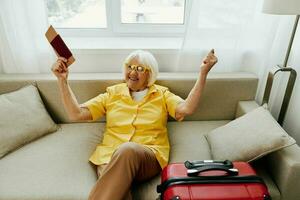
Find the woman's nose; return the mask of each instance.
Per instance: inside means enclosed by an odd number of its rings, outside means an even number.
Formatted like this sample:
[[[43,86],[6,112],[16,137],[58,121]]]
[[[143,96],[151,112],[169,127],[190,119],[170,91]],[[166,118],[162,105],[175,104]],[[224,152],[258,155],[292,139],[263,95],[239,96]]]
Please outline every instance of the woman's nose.
[[[137,71],[135,70],[133,70],[128,74],[133,75],[138,75]]]

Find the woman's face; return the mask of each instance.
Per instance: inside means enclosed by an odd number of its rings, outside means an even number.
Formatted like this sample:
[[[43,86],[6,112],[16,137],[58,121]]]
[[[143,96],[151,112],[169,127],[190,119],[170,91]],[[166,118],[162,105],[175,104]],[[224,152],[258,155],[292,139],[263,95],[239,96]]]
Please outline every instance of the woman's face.
[[[140,91],[144,90],[147,86],[150,73],[148,68],[145,66],[139,63],[138,60],[134,59],[127,63],[125,71],[125,80],[129,89],[132,91]]]

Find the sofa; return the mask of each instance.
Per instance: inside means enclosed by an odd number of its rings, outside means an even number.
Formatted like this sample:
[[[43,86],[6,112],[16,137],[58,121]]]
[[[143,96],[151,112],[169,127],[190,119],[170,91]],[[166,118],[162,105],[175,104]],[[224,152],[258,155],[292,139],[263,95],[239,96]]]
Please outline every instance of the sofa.
[[[82,200],[87,199],[89,193],[97,179],[96,168],[87,160],[97,145],[101,141],[103,132],[105,128],[105,118],[95,122],[87,122],[81,123],[70,121],[62,105],[56,79],[52,74],[1,74],[0,79],[0,94],[11,92],[29,84],[36,85],[46,108],[49,114],[58,126],[58,130],[37,139],[11,152],[0,159],[0,200]],[[170,118],[168,122],[168,129],[171,148],[170,157],[170,162],[182,162],[186,160],[197,160],[212,159],[210,148],[205,135],[215,128],[222,126],[252,110],[259,106],[255,101],[258,83],[258,78],[253,74],[245,72],[238,72],[234,73],[209,73],[206,86],[198,110],[191,116],[186,117],[183,122],[177,122]],[[257,172],[267,184],[273,200],[300,200],[299,182],[300,178],[300,147],[295,144],[269,154],[251,163]],[[100,73],[86,74],[69,74],[69,82],[79,102],[81,103],[105,91],[105,87],[122,82],[122,73]],[[173,92],[185,98],[194,84],[197,77],[197,73],[160,73],[156,83],[166,86]],[[133,185],[132,192],[135,200],[151,200],[157,198],[156,187],[160,182],[160,175],[146,182]]]

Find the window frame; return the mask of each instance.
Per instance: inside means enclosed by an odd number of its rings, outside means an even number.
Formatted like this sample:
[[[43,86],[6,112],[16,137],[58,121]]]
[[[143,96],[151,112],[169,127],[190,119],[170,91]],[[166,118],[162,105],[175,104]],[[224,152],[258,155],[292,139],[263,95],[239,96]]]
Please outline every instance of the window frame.
[[[121,0],[105,0],[106,10],[107,28],[56,28],[63,36],[68,37],[116,37],[120,36],[137,37],[141,36],[146,37],[178,37],[183,36],[186,30],[187,24],[192,3],[193,0],[185,0],[184,17],[184,22],[182,25],[174,24],[121,24]]]

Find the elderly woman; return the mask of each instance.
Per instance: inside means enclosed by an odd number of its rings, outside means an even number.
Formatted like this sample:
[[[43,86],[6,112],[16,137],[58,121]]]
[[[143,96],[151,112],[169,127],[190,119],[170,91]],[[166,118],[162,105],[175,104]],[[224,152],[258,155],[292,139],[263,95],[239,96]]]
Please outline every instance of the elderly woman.
[[[133,182],[145,181],[158,174],[168,163],[170,149],[166,127],[168,114],[179,121],[183,120],[185,116],[190,115],[195,111],[199,102],[206,80],[207,75],[210,70],[217,61],[216,57],[213,50],[204,59],[200,68],[200,74],[194,86],[185,100],[169,91],[168,88],[154,84],[158,73],[158,65],[153,55],[146,51],[138,50],[131,53],[126,59],[123,67],[125,82],[107,88],[106,92],[80,105],[77,101],[67,81],[68,71],[65,58],[60,58],[53,64],[52,69],[58,80],[61,95],[64,106],[71,120],[79,121],[96,120],[105,115],[106,115],[106,128],[103,140],[98,146],[90,158],[90,161],[97,166],[97,171],[99,178],[91,192],[89,198],[91,200],[112,200],[131,199],[130,187]]]

